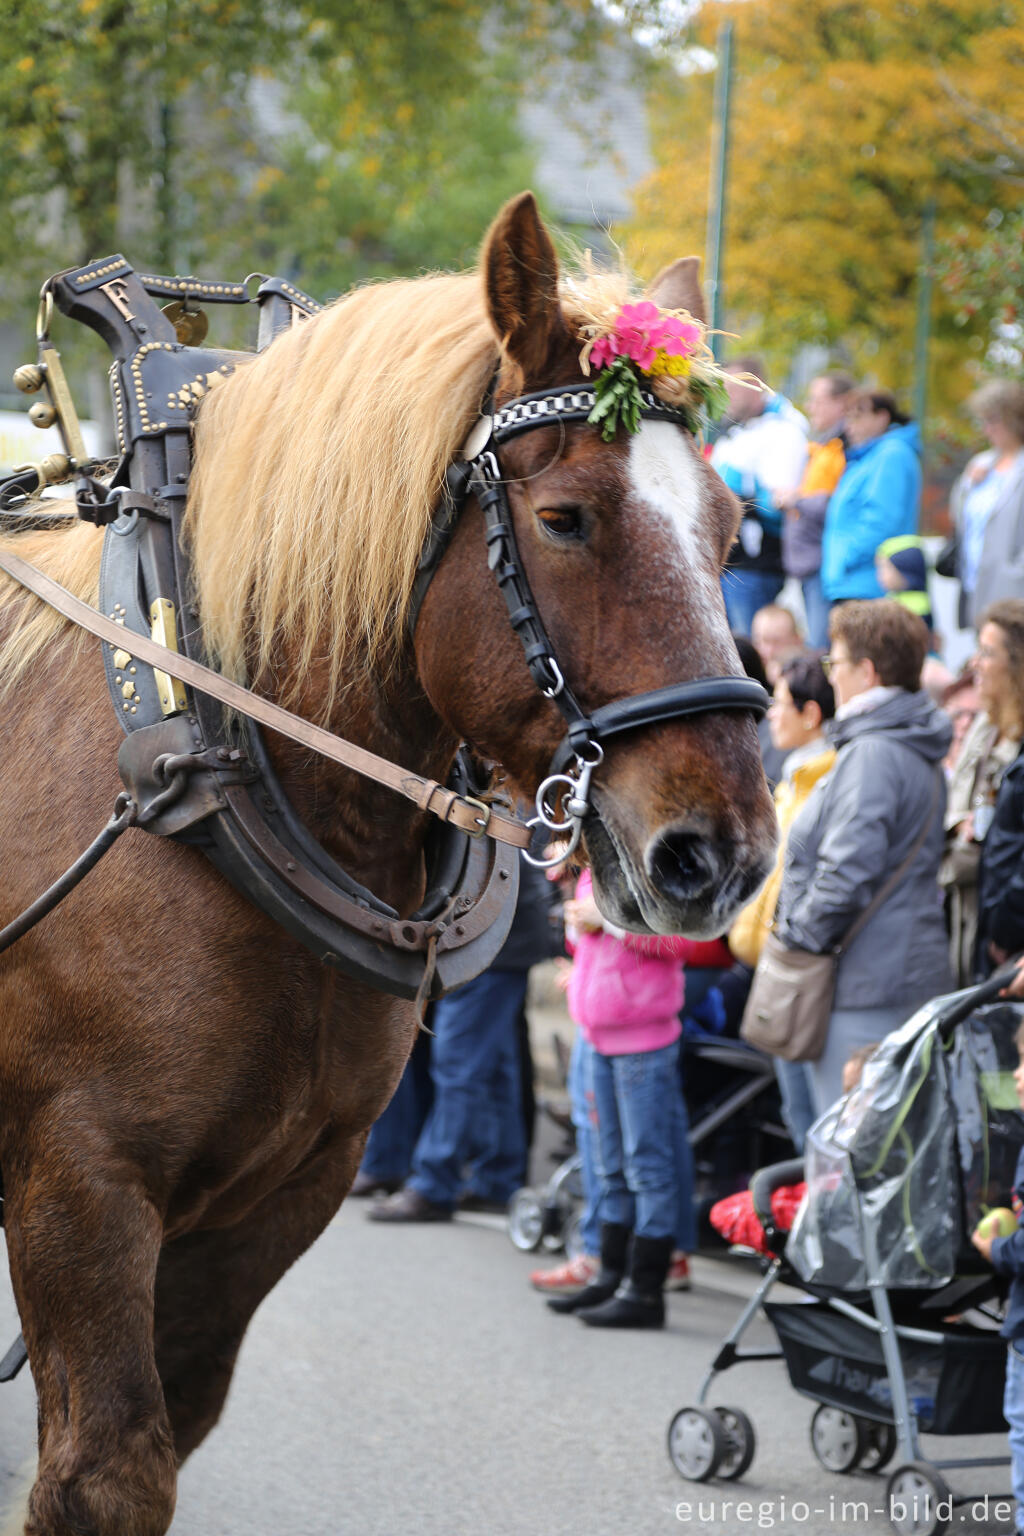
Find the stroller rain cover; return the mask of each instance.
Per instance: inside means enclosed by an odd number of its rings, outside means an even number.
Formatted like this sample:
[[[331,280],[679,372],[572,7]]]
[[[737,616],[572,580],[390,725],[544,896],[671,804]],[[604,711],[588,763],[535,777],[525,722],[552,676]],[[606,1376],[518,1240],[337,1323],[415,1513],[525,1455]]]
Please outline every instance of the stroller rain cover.
[[[786,1255],[803,1281],[845,1291],[863,1290],[872,1279],[890,1288],[935,1288],[966,1267],[973,1272],[981,1262],[966,1239],[987,1209],[1009,1203],[1018,1154],[1024,1140],[1024,1117],[1018,1107],[1012,1077],[1019,1058],[1014,1036],[1024,1014],[1023,1006],[999,1002],[977,1008],[950,1032],[942,1027],[968,996],[962,992],[932,1000],[884,1040],[865,1068],[859,1085],[813,1124],[804,1150],[807,1191],[787,1242]]]

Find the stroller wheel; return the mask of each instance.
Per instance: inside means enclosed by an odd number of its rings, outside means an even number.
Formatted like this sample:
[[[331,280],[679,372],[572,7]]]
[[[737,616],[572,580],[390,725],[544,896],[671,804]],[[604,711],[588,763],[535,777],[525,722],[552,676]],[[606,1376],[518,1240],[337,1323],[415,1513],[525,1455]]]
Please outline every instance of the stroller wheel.
[[[754,1457],[756,1446],[756,1438],[753,1426],[749,1418],[743,1411],[736,1408],[718,1406],[713,1410],[718,1416],[727,1436],[728,1448],[718,1466],[717,1473],[722,1479],[735,1480],[742,1476],[749,1467]]]
[[[811,1419],[810,1434],[812,1448],[817,1459],[826,1470],[837,1473],[850,1472],[860,1461],[866,1448],[866,1438],[863,1422],[850,1413],[828,1405],[819,1405]]]
[[[539,1198],[531,1188],[524,1187],[513,1194],[509,1202],[507,1220],[509,1237],[514,1246],[521,1251],[528,1252],[536,1251],[540,1244],[543,1231],[543,1212]]]
[[[542,1210],[542,1226],[541,1245],[547,1252],[562,1252],[565,1246],[564,1235],[565,1226],[572,1212],[572,1203],[567,1193],[559,1191],[554,1198],[546,1197]]]
[[[714,1476],[723,1459],[730,1454],[730,1440],[717,1411],[708,1412],[700,1408],[690,1407],[679,1410],[671,1422],[668,1431],[668,1452],[673,1465],[682,1477],[690,1481],[703,1482]]]
[[[864,1432],[866,1445],[859,1464],[861,1471],[881,1471],[891,1459],[896,1449],[897,1439],[894,1426],[876,1421],[861,1419],[861,1424]]]
[[[947,1484],[928,1463],[912,1462],[899,1467],[890,1476],[887,1487],[887,1503],[890,1525],[898,1536],[939,1536],[948,1529],[948,1520],[939,1513],[940,1506],[951,1507],[951,1495]]]
[[[582,1234],[583,1220],[583,1212],[576,1211],[570,1215],[565,1224],[562,1235],[564,1249],[569,1259],[580,1257],[585,1251]]]

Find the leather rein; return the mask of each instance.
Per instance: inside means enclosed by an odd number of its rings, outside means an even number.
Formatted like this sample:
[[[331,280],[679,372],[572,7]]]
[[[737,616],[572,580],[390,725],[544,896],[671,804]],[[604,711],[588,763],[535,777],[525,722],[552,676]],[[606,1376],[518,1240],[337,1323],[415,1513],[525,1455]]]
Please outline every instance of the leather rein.
[[[434,781],[411,772],[304,719],[215,671],[140,634],[130,637],[133,657],[204,693],[262,725],[390,789],[472,837],[489,837],[525,850],[532,837],[527,826],[479,800],[466,798]],[[118,648],[125,643],[124,626],[109,619],[24,559],[0,548],[0,569],[75,625]]]
[[[122,256],[50,279],[39,314],[40,366],[75,471],[78,516],[106,527],[100,594],[123,594],[107,617],[18,556],[0,548],[0,570],[104,644],[104,664],[126,736],[118,761],[126,788],[101,834],[61,879],[0,934],[0,952],[55,906],[129,825],[196,843],[242,892],[327,962],[390,992],[422,1001],[469,979],[493,959],[508,927],[517,879],[514,849],[525,851],[535,828],[575,849],[588,811],[591,780],[609,738],[652,724],[725,709],[764,714],[769,700],[760,685],[743,677],[705,678],[640,694],[586,712],[568,687],[537,609],[518,550],[498,450],[511,438],[544,425],[585,421],[596,403],[592,389],[574,386],[522,396],[480,416],[448,477],[422,553],[410,603],[410,634],[467,498],[473,495],[485,516],[487,557],[536,686],[561,710],[568,730],[536,795],[536,814],[525,824],[464,790],[472,787],[462,754],[456,764],[457,789],[412,773],[291,713],[203,664],[199,629],[187,622],[192,581],[177,529],[188,486],[188,421],[154,422],[144,403],[156,395],[190,410],[212,380],[207,368],[229,373],[241,357],[138,336],[172,335],[148,296],[199,295],[215,302],[248,302],[246,285],[201,284],[194,279],[137,277]],[[403,795],[446,827],[422,908],[407,920],[348,877],[298,823],[274,774],[256,726],[267,727]],[[100,331],[116,355],[111,379],[123,459],[108,486],[94,480],[47,328],[54,295],[62,311]],[[320,307],[281,279],[265,279],[260,287],[261,345]],[[20,470],[0,487],[0,510],[61,474]],[[169,644],[142,632],[151,614],[131,593],[143,587],[152,612],[170,610]],[[241,716],[234,745],[223,742],[224,725],[204,700],[215,700]],[[688,426],[685,415],[644,394],[643,414]],[[24,516],[35,527],[65,520],[35,509]],[[482,858],[482,844],[507,851]],[[176,599],[152,598],[169,587]]]

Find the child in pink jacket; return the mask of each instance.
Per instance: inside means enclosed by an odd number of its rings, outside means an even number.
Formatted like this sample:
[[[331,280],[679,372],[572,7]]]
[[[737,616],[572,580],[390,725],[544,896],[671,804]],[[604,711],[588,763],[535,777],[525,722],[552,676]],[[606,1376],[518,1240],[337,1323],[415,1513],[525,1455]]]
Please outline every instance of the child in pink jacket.
[[[681,1246],[693,1248],[695,1235],[678,1233],[680,1164],[689,1170],[689,1208],[692,1216],[692,1158],[679,1071],[680,1014],[684,995],[683,963],[697,948],[692,941],[673,937],[642,937],[614,928],[603,919],[593,899],[590,872],[584,871],[566,911],[567,933],[576,946],[567,1000],[570,1014],[592,1048],[586,1055],[597,1124],[597,1170],[600,1182],[601,1268],[579,1296],[551,1298],[548,1303],[555,1311],[574,1312],[592,1327],[661,1327],[664,1321],[663,1286],[678,1235]]]

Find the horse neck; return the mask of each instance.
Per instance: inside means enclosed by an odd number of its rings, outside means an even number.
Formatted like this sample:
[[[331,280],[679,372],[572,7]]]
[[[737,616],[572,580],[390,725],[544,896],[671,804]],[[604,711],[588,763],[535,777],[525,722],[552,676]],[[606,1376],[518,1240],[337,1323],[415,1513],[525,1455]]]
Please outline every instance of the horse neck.
[[[423,844],[432,820],[402,796],[278,736],[270,735],[267,740],[269,754],[286,794],[310,832],[347,871],[404,915],[416,909],[424,893],[425,875]],[[453,762],[458,743],[430,706],[420,686],[411,657],[384,682],[370,674],[354,675],[325,723],[332,732],[418,774],[444,782]],[[299,698],[289,706],[306,719],[318,719],[325,683],[318,683],[318,667],[310,671]]]

